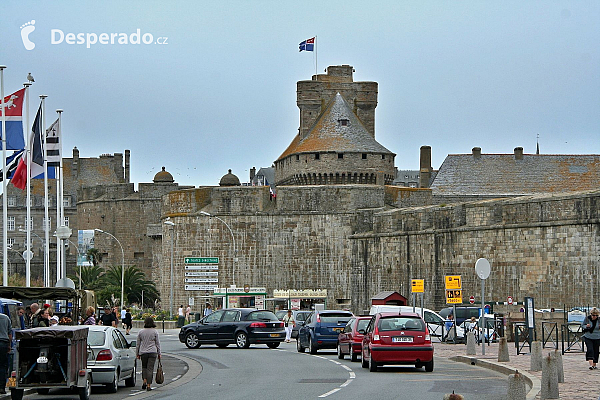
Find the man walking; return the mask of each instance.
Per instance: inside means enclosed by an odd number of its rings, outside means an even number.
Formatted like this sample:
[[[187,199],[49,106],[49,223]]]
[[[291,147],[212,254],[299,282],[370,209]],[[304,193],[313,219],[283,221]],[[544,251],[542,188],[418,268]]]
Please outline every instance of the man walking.
[[[7,375],[8,367],[9,354],[11,350],[12,337],[11,322],[8,316],[0,312],[0,394],[6,394],[5,388],[5,384]]]
[[[110,306],[109,308],[108,306],[104,308],[104,314],[101,315],[97,323],[98,325],[109,326],[117,327],[117,323],[118,323],[116,316],[111,311]]]
[[[210,303],[206,303],[206,308],[204,310],[204,316],[207,316],[211,314],[212,312],[212,308]]]

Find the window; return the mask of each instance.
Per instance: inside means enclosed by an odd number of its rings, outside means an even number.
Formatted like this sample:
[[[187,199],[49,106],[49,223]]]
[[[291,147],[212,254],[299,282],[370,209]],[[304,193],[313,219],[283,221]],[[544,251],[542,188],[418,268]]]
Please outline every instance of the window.
[[[349,120],[347,119],[339,119],[338,121],[340,126],[348,126],[349,124]]]
[[[296,155],[296,161],[299,161],[300,157],[299,159],[299,155]]]
[[[15,238],[7,238],[7,245],[9,248],[13,248],[12,247],[15,243]]]
[[[225,311],[225,314],[223,318],[223,322],[232,322],[239,321],[239,312],[237,311]]]
[[[382,160],[385,160],[385,154],[382,154]]]
[[[25,226],[24,229],[27,229],[32,230],[33,228],[33,217],[30,217],[29,222],[29,224],[27,220],[27,217],[24,218],[24,222]]]
[[[71,197],[69,196],[64,196],[63,199],[63,207],[71,207]]]
[[[12,196],[11,196],[7,198],[7,205],[10,207],[15,207],[17,202],[16,199],[16,197]]]
[[[116,331],[113,331],[112,334],[113,339],[113,343],[114,347],[118,349],[122,349],[123,347],[123,345]]]
[[[46,218],[43,218],[43,228],[45,231],[47,226],[50,231],[51,225],[51,217],[49,217],[47,221]]]
[[[362,158],[363,160],[367,159],[367,154],[365,153],[362,154]]]
[[[338,153],[338,159],[343,159],[343,153]]]
[[[320,158],[320,154],[319,153],[315,153],[315,160],[319,160]]]
[[[204,318],[204,322],[211,323],[215,323],[220,322],[222,316],[224,312],[225,311],[221,310],[219,311],[213,312],[213,313]]]
[[[15,217],[13,216],[8,216],[7,219],[7,229],[10,231],[14,231],[15,229]]]
[[[63,218],[63,225],[68,227],[69,225],[69,218],[70,217],[66,216],[64,217]]]

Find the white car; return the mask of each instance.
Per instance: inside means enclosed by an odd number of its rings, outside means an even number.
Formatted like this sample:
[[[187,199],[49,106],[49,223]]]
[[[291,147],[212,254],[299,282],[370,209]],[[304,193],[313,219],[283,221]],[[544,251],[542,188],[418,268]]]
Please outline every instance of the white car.
[[[114,327],[104,326],[89,326],[88,343],[88,356],[87,363],[88,367],[91,371],[92,384],[101,384],[105,385],[110,393],[115,393],[118,389],[119,382],[124,379],[126,387],[134,387],[136,382],[136,372],[137,366],[135,350],[136,344],[135,340],[128,342],[120,331]]]

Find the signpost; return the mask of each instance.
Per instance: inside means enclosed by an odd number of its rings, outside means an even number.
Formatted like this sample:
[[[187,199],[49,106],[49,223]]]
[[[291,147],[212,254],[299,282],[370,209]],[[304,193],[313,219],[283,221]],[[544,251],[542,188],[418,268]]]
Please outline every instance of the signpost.
[[[489,276],[491,271],[490,264],[488,260],[484,258],[480,258],[476,261],[475,268],[476,273],[481,280],[481,289],[482,293],[481,306],[481,317],[484,324],[485,324],[485,317],[484,319],[485,311],[484,283]],[[482,355],[485,355],[485,350],[484,335],[482,330],[481,338],[482,350]],[[485,327],[481,326],[481,330]]]
[[[188,291],[214,291],[214,289],[218,288],[218,269],[219,257],[184,257],[185,270],[184,275],[184,289]]]
[[[413,305],[413,312],[415,312],[416,298],[416,293],[421,293],[421,307],[423,310],[423,302],[424,284],[424,280],[422,279],[412,279],[411,282],[412,301]]]
[[[462,304],[462,280],[460,275],[455,275],[453,276],[445,276],[446,301],[447,304]]]
[[[470,296],[469,300],[470,304],[474,304],[475,300],[474,296]]]
[[[217,257],[185,257],[184,259],[184,263],[187,264],[218,264],[219,262],[219,258]]]

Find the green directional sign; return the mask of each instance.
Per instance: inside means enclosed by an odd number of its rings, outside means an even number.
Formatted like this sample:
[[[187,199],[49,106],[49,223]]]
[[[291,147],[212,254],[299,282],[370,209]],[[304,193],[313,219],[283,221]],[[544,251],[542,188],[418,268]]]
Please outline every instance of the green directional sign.
[[[218,264],[219,262],[219,258],[217,257],[185,257],[184,262],[186,264]]]

